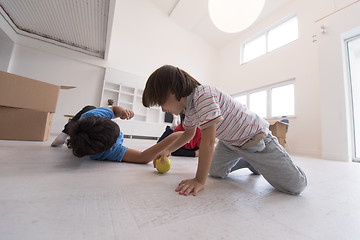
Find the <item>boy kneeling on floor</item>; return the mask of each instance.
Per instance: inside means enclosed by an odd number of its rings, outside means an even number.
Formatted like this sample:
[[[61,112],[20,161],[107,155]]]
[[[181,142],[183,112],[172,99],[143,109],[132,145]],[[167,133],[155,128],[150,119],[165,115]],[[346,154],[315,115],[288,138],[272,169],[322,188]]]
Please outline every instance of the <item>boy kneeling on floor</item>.
[[[282,192],[295,195],[299,194],[305,189],[307,182],[305,173],[292,162],[291,158],[284,148],[280,145],[276,137],[271,134],[268,122],[228,95],[215,87],[202,85],[184,70],[170,65],[165,65],[152,73],[148,79],[144,90],[142,100],[145,107],[157,105],[162,107],[163,111],[178,115],[182,113],[186,115],[183,124],[185,130],[180,137],[176,139],[174,143],[161,152],[162,158],[169,155],[174,151],[189,141],[194,136],[197,126],[201,129],[202,136],[199,151],[198,168],[194,178],[181,181],[176,189],[180,194],[187,195],[191,193],[195,195],[204,188],[208,174],[214,177],[224,178],[233,171],[243,168],[248,168],[256,174],[261,174],[273,187]],[[215,136],[219,139],[214,151]]]

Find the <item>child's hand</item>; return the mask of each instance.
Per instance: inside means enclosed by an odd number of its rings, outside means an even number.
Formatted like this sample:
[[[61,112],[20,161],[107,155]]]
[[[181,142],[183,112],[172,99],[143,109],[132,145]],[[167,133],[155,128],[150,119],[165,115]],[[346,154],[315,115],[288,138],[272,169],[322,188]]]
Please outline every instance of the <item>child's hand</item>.
[[[157,155],[157,156],[153,161],[153,165],[155,169],[156,167],[156,161],[160,156],[161,158],[161,162],[163,163],[165,159],[165,157],[169,157],[171,153],[167,150],[163,150],[165,151],[159,153],[159,155]]]
[[[195,153],[195,157],[199,157],[199,150],[196,150]]]
[[[198,192],[204,189],[205,185],[199,181],[195,178],[194,179],[190,179],[181,181],[175,191],[178,192],[179,192],[179,194],[187,196],[188,195],[192,192],[193,192],[193,196],[196,196]]]
[[[127,119],[127,120],[132,118],[134,116],[134,112],[130,110],[126,109],[123,109],[120,113],[120,118],[123,119]]]

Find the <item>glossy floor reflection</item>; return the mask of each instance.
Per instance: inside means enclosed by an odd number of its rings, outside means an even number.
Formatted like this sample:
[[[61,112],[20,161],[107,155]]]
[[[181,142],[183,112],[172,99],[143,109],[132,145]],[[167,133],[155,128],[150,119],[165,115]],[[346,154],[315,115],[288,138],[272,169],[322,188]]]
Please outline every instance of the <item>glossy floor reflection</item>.
[[[339,162],[293,156],[294,160],[308,175],[308,186],[301,196],[291,196],[276,191],[260,176],[253,175],[246,168],[232,173],[228,179],[222,180],[208,178],[206,188],[196,197],[178,195],[174,190],[180,180],[195,176],[197,158],[171,157],[172,169],[166,174],[160,175],[153,169],[152,164],[144,165],[94,161],[86,157],[77,160],[65,146],[51,149],[50,144],[55,135],[47,142],[34,142],[0,141],[0,239],[77,239],[157,239],[287,239],[359,239],[360,205],[360,164]],[[155,142],[150,140],[125,139],[126,146],[143,150]]]

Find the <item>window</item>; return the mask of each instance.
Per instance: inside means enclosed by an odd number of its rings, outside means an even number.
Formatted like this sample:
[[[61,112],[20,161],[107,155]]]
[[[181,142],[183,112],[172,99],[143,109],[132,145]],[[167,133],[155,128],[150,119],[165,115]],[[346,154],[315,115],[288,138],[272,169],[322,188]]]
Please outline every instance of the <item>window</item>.
[[[247,105],[247,95],[240,95],[242,96],[238,96],[234,98],[234,99],[238,101],[244,105],[248,106]]]
[[[291,42],[298,39],[298,21],[296,16],[293,17],[265,31],[258,36],[249,41],[245,42],[242,47],[242,54],[241,63],[245,63],[256,58],[274,50]]]
[[[249,94],[250,99],[249,104],[249,109],[254,112],[258,114],[261,117],[266,117],[267,115],[267,94],[266,90],[262,90],[264,91],[259,91]]]
[[[247,62],[260,56],[265,54],[266,52],[266,39],[265,35],[263,35],[253,40],[244,46],[244,50],[243,48],[244,54],[244,62]]]
[[[298,24],[297,19],[298,18],[294,17],[289,20],[283,23],[272,29],[268,32],[268,40],[267,45],[268,43],[268,50],[269,52],[287,44],[297,39],[298,39]]]
[[[249,91],[245,93],[235,94],[234,99],[240,102],[245,105],[247,105],[250,110],[256,113],[260,116],[266,118],[276,118],[286,116],[295,116],[295,108],[294,85],[294,78],[292,80],[268,86],[260,89]]]
[[[294,85],[292,84],[271,88],[271,112],[272,110],[271,116],[274,117],[278,117],[285,116],[294,115]]]

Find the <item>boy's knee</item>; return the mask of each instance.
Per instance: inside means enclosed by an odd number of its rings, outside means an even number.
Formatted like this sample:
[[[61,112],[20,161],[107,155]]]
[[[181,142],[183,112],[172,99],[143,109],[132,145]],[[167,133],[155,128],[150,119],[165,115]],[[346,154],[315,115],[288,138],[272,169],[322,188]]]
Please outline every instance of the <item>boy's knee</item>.
[[[303,192],[307,185],[307,179],[305,175],[302,175],[295,183],[293,182],[294,183],[289,182],[288,186],[280,187],[282,188],[276,188],[279,190],[288,194],[293,195],[298,195],[302,192]]]
[[[305,175],[304,174],[304,178],[295,185],[294,190],[295,191],[293,191],[295,195],[299,195],[300,193],[304,191],[304,190],[307,186],[307,180]]]
[[[294,196],[300,195],[302,191],[306,188],[307,184],[305,183],[300,183],[298,184],[294,186],[293,186],[287,190],[286,190],[281,191],[291,195],[296,195]]]
[[[307,178],[305,173],[298,167],[298,169],[300,173],[299,179],[297,183],[298,184],[295,184],[294,188],[295,192],[294,190],[295,195],[299,195],[307,186]]]
[[[229,172],[224,171],[223,169],[219,169],[212,166],[211,166],[209,171],[209,175],[212,177],[219,178],[226,178],[228,176]]]

